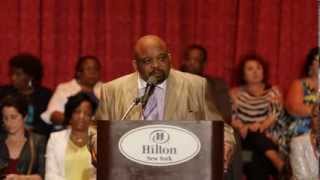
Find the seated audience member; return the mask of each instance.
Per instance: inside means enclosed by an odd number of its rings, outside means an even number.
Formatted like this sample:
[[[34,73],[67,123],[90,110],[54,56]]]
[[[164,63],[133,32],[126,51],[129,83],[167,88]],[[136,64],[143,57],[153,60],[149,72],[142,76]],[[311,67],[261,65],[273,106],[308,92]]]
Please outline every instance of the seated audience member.
[[[311,130],[307,133],[292,138],[290,145],[290,161],[292,169],[293,175],[293,180],[320,180],[319,171],[319,154],[320,148],[319,139],[316,138],[319,136],[319,104],[314,108],[312,115],[312,119]]]
[[[289,89],[286,100],[286,107],[288,111],[292,117],[292,121],[289,127],[289,133],[292,137],[303,134],[308,133],[310,129],[311,119],[311,111],[313,106],[317,101],[318,77],[319,61],[320,51],[318,47],[311,49],[307,56],[305,65],[304,70],[304,76],[300,79],[294,81]]]
[[[243,146],[253,152],[253,160],[245,166],[245,172],[249,180],[258,178],[261,179],[268,179],[269,175],[277,176],[278,173],[283,171],[285,166],[285,162],[278,152],[278,146],[274,137],[281,132],[276,126],[282,110],[282,97],[277,87],[269,85],[267,80],[268,76],[268,70],[267,65],[260,57],[253,55],[244,58],[241,62],[238,69],[239,87],[236,87],[231,90],[231,96],[233,104],[233,112],[232,125],[240,134],[243,140]]]
[[[94,114],[98,104],[97,99],[91,94],[80,92],[79,93],[69,98],[65,106],[65,112],[64,114],[65,118],[64,124],[68,127],[64,130],[51,133],[47,146],[46,161],[46,169],[45,180],[84,180],[95,179],[96,175],[96,169],[91,165],[92,159],[89,148],[88,149],[90,142],[89,127],[93,119]]]
[[[0,107],[1,113],[1,125],[4,126],[5,133],[0,135],[0,173],[1,179],[10,180],[41,180],[44,175],[45,161],[44,155],[46,146],[46,137],[33,133],[25,129],[25,122],[27,119],[28,107],[28,103],[22,95],[19,94],[15,95],[11,95],[7,96],[2,99]]]
[[[229,94],[228,93],[228,88],[226,84],[222,79],[215,77],[210,77],[204,74],[204,70],[207,63],[207,52],[205,48],[200,45],[194,44],[190,46],[189,46],[185,52],[184,54],[181,69],[184,72],[189,72],[189,73],[198,75],[206,78],[208,83],[208,86],[210,86],[211,92],[209,92],[213,94],[213,99],[219,112],[222,115],[225,122],[230,123],[232,111]]]
[[[55,129],[57,130],[62,128],[62,124],[64,120],[64,107],[66,102],[69,97],[81,91],[85,92],[89,92],[95,94],[98,98],[99,96],[101,83],[99,82],[100,76],[100,64],[99,60],[95,57],[91,56],[84,56],[79,58],[76,65],[75,70],[75,78],[68,82],[63,83],[58,85],[52,97],[46,110],[41,116],[46,123],[53,124],[55,125]]]
[[[36,57],[30,54],[24,53],[23,54],[19,54],[11,58],[9,62],[9,73],[11,81],[11,84],[4,86],[0,87],[0,101],[4,97],[10,94],[14,94],[18,93],[26,97],[28,104],[27,118],[25,122],[27,128],[33,129],[33,131],[47,136],[50,132],[52,127],[50,125],[43,122],[40,116],[42,112],[46,109],[47,105],[52,94],[50,90],[41,86],[41,82],[43,74],[43,68],[40,60]]]
[[[184,53],[181,69],[183,72],[187,72],[201,76],[206,78],[208,83],[207,88],[208,88],[207,93],[207,99],[209,99],[218,110],[226,123],[230,123],[232,111],[231,105],[231,101],[229,95],[229,90],[227,86],[223,80],[219,78],[214,77],[210,77],[204,74],[205,67],[207,63],[207,50],[200,45],[194,44],[189,46]],[[224,167],[227,172],[225,179],[230,179],[234,180],[242,178],[241,166],[240,146],[240,142],[239,138],[236,138],[237,142],[237,146],[234,149],[233,156],[231,165],[228,163],[224,164],[232,167]],[[231,159],[226,153],[224,159]],[[228,146],[227,142],[224,146]]]

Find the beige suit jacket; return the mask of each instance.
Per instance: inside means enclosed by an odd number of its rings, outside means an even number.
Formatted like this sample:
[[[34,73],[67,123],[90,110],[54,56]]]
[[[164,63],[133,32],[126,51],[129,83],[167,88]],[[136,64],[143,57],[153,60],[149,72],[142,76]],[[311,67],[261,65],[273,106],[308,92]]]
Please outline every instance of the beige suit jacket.
[[[205,100],[206,90],[206,80],[202,77],[186,73],[171,69],[167,81],[164,112],[164,120],[222,120],[222,119],[215,107],[211,105],[209,108]],[[102,86],[101,91],[101,98],[96,118],[99,120],[120,120],[132,103],[134,99],[138,96],[138,73],[132,73],[107,83]],[[126,119],[129,120],[140,120],[142,111],[141,105],[138,105],[129,113]]]

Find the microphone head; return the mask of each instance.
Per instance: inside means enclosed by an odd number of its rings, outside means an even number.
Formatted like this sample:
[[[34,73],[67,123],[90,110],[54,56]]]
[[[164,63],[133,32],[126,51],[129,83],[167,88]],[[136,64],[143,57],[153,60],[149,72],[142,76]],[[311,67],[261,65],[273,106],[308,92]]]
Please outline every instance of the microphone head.
[[[150,76],[147,81],[147,85],[145,90],[144,95],[139,98],[143,108],[144,108],[147,103],[148,100],[151,95],[152,94],[155,87],[157,83],[157,78],[154,76]]]
[[[157,79],[155,76],[150,76],[147,81],[147,84],[154,85],[156,85],[158,80]]]

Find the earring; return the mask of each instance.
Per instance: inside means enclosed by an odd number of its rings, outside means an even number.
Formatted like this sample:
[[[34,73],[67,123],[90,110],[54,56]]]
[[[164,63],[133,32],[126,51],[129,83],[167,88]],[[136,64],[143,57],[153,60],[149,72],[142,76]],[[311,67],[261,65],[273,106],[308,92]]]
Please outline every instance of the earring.
[[[33,85],[32,80],[29,80],[28,84],[29,88],[32,88]]]

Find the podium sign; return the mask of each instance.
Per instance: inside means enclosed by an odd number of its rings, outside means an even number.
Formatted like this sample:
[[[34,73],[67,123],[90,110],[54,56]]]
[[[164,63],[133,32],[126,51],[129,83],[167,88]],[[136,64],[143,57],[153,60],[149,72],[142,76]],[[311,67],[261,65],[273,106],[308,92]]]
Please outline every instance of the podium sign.
[[[193,180],[197,179],[206,180],[221,180],[223,172],[223,122],[215,121],[98,121],[98,180],[180,180]]]

